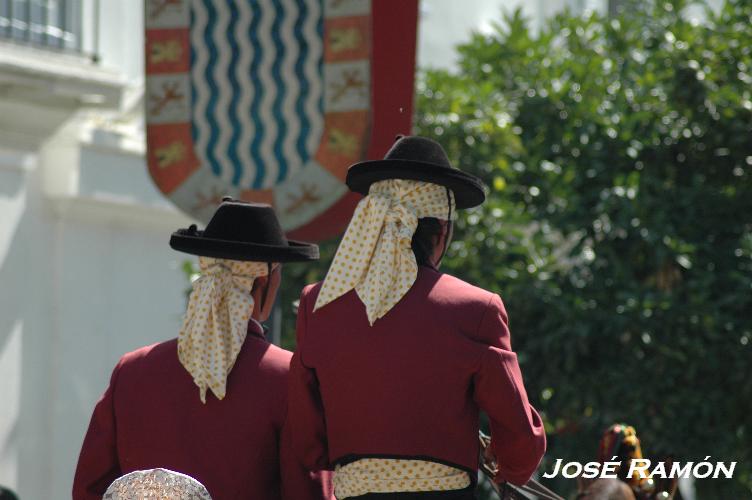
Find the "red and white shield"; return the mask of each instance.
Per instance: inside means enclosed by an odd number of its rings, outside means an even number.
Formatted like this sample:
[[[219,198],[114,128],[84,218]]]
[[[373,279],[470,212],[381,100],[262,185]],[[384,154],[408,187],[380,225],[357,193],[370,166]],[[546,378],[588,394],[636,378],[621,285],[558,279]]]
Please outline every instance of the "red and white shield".
[[[146,0],[147,159],[149,172],[159,189],[185,212],[206,223],[223,196],[273,204],[284,229],[292,236],[317,241],[341,232],[357,199],[343,184],[348,166],[358,161],[381,157],[398,133],[410,133],[418,0]]]

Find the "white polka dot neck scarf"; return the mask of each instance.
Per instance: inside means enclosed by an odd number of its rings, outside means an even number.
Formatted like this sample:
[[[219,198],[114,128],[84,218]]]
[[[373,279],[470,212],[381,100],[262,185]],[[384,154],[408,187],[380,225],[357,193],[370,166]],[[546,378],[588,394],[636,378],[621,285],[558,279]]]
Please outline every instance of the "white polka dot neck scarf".
[[[250,294],[255,278],[268,275],[268,264],[264,262],[255,262],[199,257],[201,276],[194,282],[185,319],[178,337],[178,360],[192,376],[194,383],[198,386],[202,403],[206,403],[206,391],[208,387],[220,401],[225,396],[227,376],[232,368],[247,334],[247,326],[254,307],[254,300]]]
[[[412,237],[417,227],[418,218],[431,217],[445,220],[455,213],[454,195],[443,186],[421,181],[390,179],[372,184],[368,195],[359,202],[325,279],[314,307],[314,312],[354,288],[365,306],[368,319],[370,325],[383,316],[401,299],[414,283],[417,276],[417,264],[411,246]]]

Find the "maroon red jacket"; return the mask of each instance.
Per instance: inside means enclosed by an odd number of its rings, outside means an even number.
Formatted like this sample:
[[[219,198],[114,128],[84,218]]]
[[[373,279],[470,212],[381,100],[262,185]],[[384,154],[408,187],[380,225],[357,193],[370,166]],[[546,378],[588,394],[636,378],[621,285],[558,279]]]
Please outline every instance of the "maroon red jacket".
[[[485,411],[490,417],[494,451],[499,460],[499,479],[523,485],[535,471],[545,450],[545,434],[540,417],[528,401],[516,355],[511,349],[507,315],[499,296],[427,267],[419,267],[417,281],[391,311],[369,327],[364,306],[354,290],[312,313],[321,284],[306,287],[301,296],[297,326],[298,346],[292,362],[290,377],[289,414],[295,451],[307,467],[318,471],[362,457],[421,458],[449,464],[467,470],[474,479],[478,466],[479,410]]]
[[[214,500],[237,499],[302,500],[332,498],[328,475],[309,474],[290,453],[288,429],[284,427],[287,410],[287,382],[291,353],[268,343],[259,324],[251,320],[246,339],[228,379],[226,397],[220,401],[208,390],[206,404],[201,404],[198,388],[178,360],[176,340],[144,347],[123,356],[115,368],[108,388],[96,406],[81,451],[73,485],[73,500],[99,499],[113,480],[126,473],[138,470],[162,467],[190,475],[205,485]]]

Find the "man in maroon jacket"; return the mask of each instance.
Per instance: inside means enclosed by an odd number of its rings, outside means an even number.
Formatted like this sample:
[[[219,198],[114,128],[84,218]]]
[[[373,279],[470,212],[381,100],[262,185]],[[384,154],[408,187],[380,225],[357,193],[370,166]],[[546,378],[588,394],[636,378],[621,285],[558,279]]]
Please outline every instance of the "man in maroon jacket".
[[[349,168],[347,186],[367,196],[359,203],[324,282],[303,289],[297,323],[298,346],[291,367],[289,416],[293,431],[293,448],[311,470],[333,469],[336,498],[416,498],[474,499],[479,453],[479,411],[488,413],[492,434],[492,449],[498,464],[497,481],[524,484],[532,476],[545,450],[545,434],[540,417],[528,401],[516,355],[512,350],[507,314],[499,296],[437,271],[451,235],[451,222],[455,209],[480,205],[485,196],[479,179],[452,168],[440,144],[420,137],[401,137],[382,160],[362,163]]]
[[[197,231],[195,226],[174,232],[169,243],[174,249],[200,256],[201,277],[195,281],[185,321],[177,339],[144,347],[123,356],[113,371],[109,386],[96,406],[80,454],[73,486],[73,500],[101,498],[110,483],[125,473],[162,467],[192,476],[205,485],[215,500],[236,499],[302,500],[331,498],[327,475],[308,473],[290,452],[287,418],[287,382],[291,353],[268,343],[260,322],[268,319],[280,281],[280,263],[318,259],[317,245],[287,241],[270,206],[244,203],[225,199],[204,231]]]

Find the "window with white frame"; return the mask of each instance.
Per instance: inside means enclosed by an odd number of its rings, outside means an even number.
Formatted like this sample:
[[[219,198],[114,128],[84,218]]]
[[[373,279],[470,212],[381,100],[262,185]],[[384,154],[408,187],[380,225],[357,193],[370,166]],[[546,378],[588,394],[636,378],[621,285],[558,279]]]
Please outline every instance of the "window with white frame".
[[[82,30],[82,0],[0,0],[0,37],[17,43],[22,43],[45,48],[68,51],[81,52],[83,47],[81,38]]]

